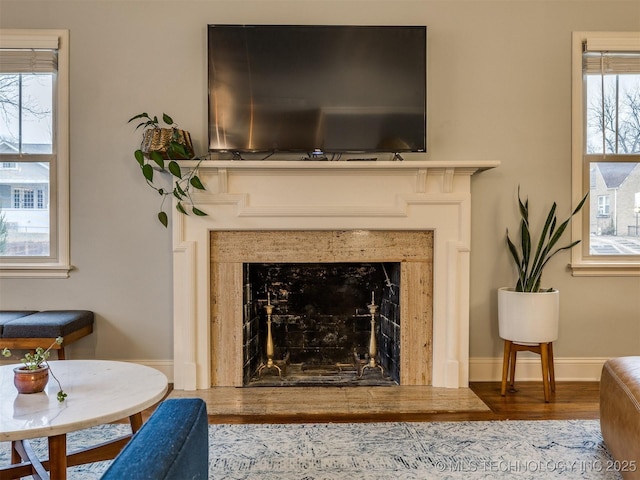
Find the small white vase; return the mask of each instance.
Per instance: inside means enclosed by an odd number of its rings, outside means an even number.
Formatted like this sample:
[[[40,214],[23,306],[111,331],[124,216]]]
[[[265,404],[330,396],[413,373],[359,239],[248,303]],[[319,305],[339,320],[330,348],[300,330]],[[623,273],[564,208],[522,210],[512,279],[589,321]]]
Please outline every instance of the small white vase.
[[[549,292],[516,292],[513,288],[503,287],[498,290],[498,305],[499,335],[503,339],[522,344],[533,344],[553,342],[558,339],[559,321],[559,291],[555,289]]]

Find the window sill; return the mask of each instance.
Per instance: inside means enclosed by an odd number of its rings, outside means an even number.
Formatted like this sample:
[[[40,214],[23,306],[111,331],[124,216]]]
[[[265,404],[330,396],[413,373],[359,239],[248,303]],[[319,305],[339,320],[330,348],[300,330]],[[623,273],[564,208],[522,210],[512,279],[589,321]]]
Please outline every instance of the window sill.
[[[617,276],[621,277],[634,276],[640,276],[640,262],[622,262],[600,261],[591,261],[589,262],[573,263],[569,265],[573,276]]]
[[[0,266],[0,278],[69,278],[69,272],[74,268],[70,265],[52,264],[5,264]]]

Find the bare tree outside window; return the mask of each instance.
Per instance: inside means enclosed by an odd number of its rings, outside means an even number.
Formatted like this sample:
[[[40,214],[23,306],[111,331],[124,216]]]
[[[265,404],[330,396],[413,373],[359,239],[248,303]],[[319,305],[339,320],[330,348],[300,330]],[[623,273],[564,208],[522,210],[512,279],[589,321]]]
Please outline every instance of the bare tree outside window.
[[[587,154],[603,154],[603,138],[606,154],[629,154],[640,153],[640,75],[607,75],[603,76],[604,84],[604,103],[603,96],[602,79],[600,75],[589,75],[587,80],[588,110],[587,150]],[[603,127],[605,133],[603,137]]]
[[[51,153],[52,135],[52,88],[53,74],[0,74],[0,141],[8,142],[17,147],[20,153]],[[36,150],[32,145],[40,145]],[[46,145],[50,145],[47,150]]]

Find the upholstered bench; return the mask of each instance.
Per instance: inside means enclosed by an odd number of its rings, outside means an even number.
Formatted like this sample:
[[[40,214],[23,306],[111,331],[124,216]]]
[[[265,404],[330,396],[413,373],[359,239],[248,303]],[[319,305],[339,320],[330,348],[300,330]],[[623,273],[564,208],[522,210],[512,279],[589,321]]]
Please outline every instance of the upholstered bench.
[[[606,361],[602,370],[600,385],[600,422],[603,439],[608,450],[619,465],[623,478],[628,479],[640,479],[640,356],[615,358]]]
[[[208,420],[205,401],[197,398],[167,399],[162,402],[114,460],[100,479],[105,480],[181,480],[185,479],[196,480],[206,480],[208,476]]]
[[[37,313],[37,311],[31,310],[32,311],[22,310],[0,310],[0,339],[3,334],[3,328],[5,324],[18,318]]]
[[[64,337],[61,345],[56,344],[52,348],[58,350],[58,359],[65,359],[64,347],[93,332],[94,313],[86,310],[65,310],[31,311],[3,310],[0,313],[0,347],[12,349],[21,349],[32,350],[38,347],[46,348],[53,343],[57,337]]]

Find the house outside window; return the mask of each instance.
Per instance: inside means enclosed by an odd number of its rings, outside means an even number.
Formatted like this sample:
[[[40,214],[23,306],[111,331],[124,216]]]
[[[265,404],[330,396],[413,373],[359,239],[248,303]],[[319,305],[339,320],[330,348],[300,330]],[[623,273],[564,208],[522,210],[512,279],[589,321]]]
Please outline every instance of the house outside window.
[[[70,269],[69,248],[69,200],[68,168],[69,162],[68,105],[68,32],[64,30],[0,30],[0,105],[2,112],[0,119],[0,277],[67,277]]]
[[[572,238],[582,242],[572,250],[572,267],[574,275],[640,275],[640,238],[637,234],[636,200],[640,191],[640,32],[609,33],[605,32],[575,32],[573,36],[572,55],[572,197],[574,205],[588,192],[591,196],[580,216],[573,217]]]

